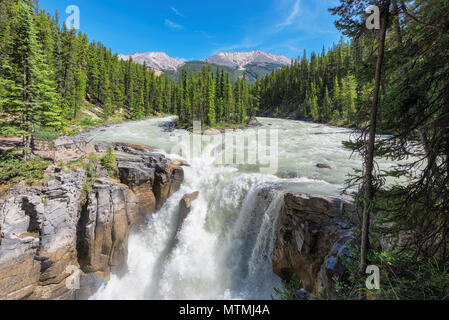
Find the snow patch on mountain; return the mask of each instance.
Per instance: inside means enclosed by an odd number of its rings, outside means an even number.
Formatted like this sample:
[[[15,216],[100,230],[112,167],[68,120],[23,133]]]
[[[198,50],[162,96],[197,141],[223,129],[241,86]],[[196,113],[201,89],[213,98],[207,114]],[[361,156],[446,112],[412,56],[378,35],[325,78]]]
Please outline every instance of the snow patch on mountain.
[[[120,54],[118,55],[119,59],[125,60],[127,61],[131,57],[134,62],[144,65],[145,61],[148,67],[153,69],[158,72],[166,70],[176,70],[184,65],[185,61],[181,59],[170,57],[166,53],[162,52],[146,52],[144,53],[137,53],[130,55],[124,55]]]
[[[201,61],[213,64],[222,65],[224,66],[242,68],[247,65],[252,64],[258,64],[262,65],[271,64],[287,65],[291,64],[291,59],[283,55],[276,55],[262,51],[258,50],[253,51],[231,52],[220,52],[206,59],[201,60]]]

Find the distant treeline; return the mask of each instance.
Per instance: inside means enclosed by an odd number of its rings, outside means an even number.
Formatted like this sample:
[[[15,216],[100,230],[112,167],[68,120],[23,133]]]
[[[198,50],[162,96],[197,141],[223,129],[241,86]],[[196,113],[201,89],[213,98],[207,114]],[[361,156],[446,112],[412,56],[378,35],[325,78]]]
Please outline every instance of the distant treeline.
[[[32,137],[38,127],[54,130],[62,130],[69,122],[78,119],[82,108],[87,102],[100,108],[104,117],[118,113],[129,119],[136,119],[159,114],[177,114],[182,122],[196,120],[201,120],[210,125],[225,121],[232,123],[245,123],[254,112],[246,78],[241,79],[233,86],[229,79],[229,75],[222,70],[213,71],[206,67],[199,73],[183,73],[181,83],[176,83],[164,76],[156,76],[153,70],[132,61],[122,61],[100,42],[89,42],[87,35],[60,25],[57,13],[55,17],[38,8],[35,1],[2,0],[0,4],[0,113],[4,114],[11,124],[17,126],[17,132],[27,137]]]

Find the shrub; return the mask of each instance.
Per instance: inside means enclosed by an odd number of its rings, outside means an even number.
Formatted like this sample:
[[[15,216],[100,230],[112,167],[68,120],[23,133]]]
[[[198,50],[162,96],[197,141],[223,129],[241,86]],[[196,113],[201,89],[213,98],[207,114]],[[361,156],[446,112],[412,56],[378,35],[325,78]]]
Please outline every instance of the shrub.
[[[51,162],[45,161],[39,157],[35,157],[28,161],[26,161],[20,156],[15,154],[11,149],[7,151],[2,151],[0,154],[0,184],[10,183],[14,184],[19,182],[23,180],[29,180],[33,181],[42,179],[45,171]]]
[[[283,280],[283,288],[274,288],[275,293],[275,297],[272,294],[271,298],[276,301],[276,295],[279,300],[296,300],[295,298],[297,291],[301,289],[302,285],[300,280],[294,275],[292,279],[288,281]]]
[[[88,161],[83,164],[86,172],[87,180],[90,181],[94,180],[98,175],[97,174],[96,167],[97,169],[98,158],[96,154],[95,153],[91,153],[88,157]]]
[[[409,300],[449,300],[449,263],[442,264],[435,258],[416,260],[410,252],[401,252],[389,251],[376,254],[375,258],[379,264],[380,268],[384,270],[383,274],[382,297],[386,299]]]
[[[117,177],[118,175],[117,159],[116,158],[113,147],[111,146],[108,150],[106,154],[101,160],[101,164],[107,171],[109,176],[112,177]]]

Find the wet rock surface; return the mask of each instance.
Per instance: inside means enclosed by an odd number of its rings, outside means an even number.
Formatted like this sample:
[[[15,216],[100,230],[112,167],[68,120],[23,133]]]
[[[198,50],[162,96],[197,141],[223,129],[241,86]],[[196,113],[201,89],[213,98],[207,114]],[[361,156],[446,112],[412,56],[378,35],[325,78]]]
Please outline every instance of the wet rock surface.
[[[190,213],[191,209],[192,202],[196,200],[199,196],[199,192],[198,191],[193,193],[184,195],[180,202],[179,207],[179,212],[177,226],[177,230],[179,231],[182,227],[182,225],[188,214]]]

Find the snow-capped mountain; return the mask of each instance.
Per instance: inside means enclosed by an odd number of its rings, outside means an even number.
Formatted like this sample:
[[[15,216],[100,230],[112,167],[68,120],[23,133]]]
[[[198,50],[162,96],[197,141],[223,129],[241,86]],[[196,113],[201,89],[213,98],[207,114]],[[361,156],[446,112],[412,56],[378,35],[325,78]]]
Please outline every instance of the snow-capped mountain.
[[[174,58],[169,56],[163,52],[148,52],[144,53],[137,53],[130,55],[125,55],[119,54],[119,58],[123,60],[129,60],[130,56],[133,60],[135,62],[143,65],[146,61],[147,66],[157,71],[176,70],[185,64],[185,60]]]
[[[179,81],[183,70],[196,72],[200,72],[205,65],[209,65],[213,69],[222,68],[231,75],[231,80],[235,82],[237,78],[242,78],[244,73],[246,73],[247,79],[250,83],[254,83],[258,79],[271,72],[291,63],[291,59],[283,55],[276,55],[258,50],[253,51],[233,52],[221,52],[203,60],[191,61],[185,61],[181,59],[170,57],[164,52],[155,52],[137,53],[130,55],[123,55],[119,54],[119,58],[123,60],[128,60],[131,56],[133,61],[143,65],[145,61],[147,66],[155,71],[157,76],[164,74],[173,80]]]
[[[221,52],[201,61],[213,64],[241,68],[247,65],[252,64],[258,64],[262,65],[271,64],[287,65],[291,63],[291,59],[283,55],[276,55],[262,51],[258,50],[253,51],[233,52]]]

